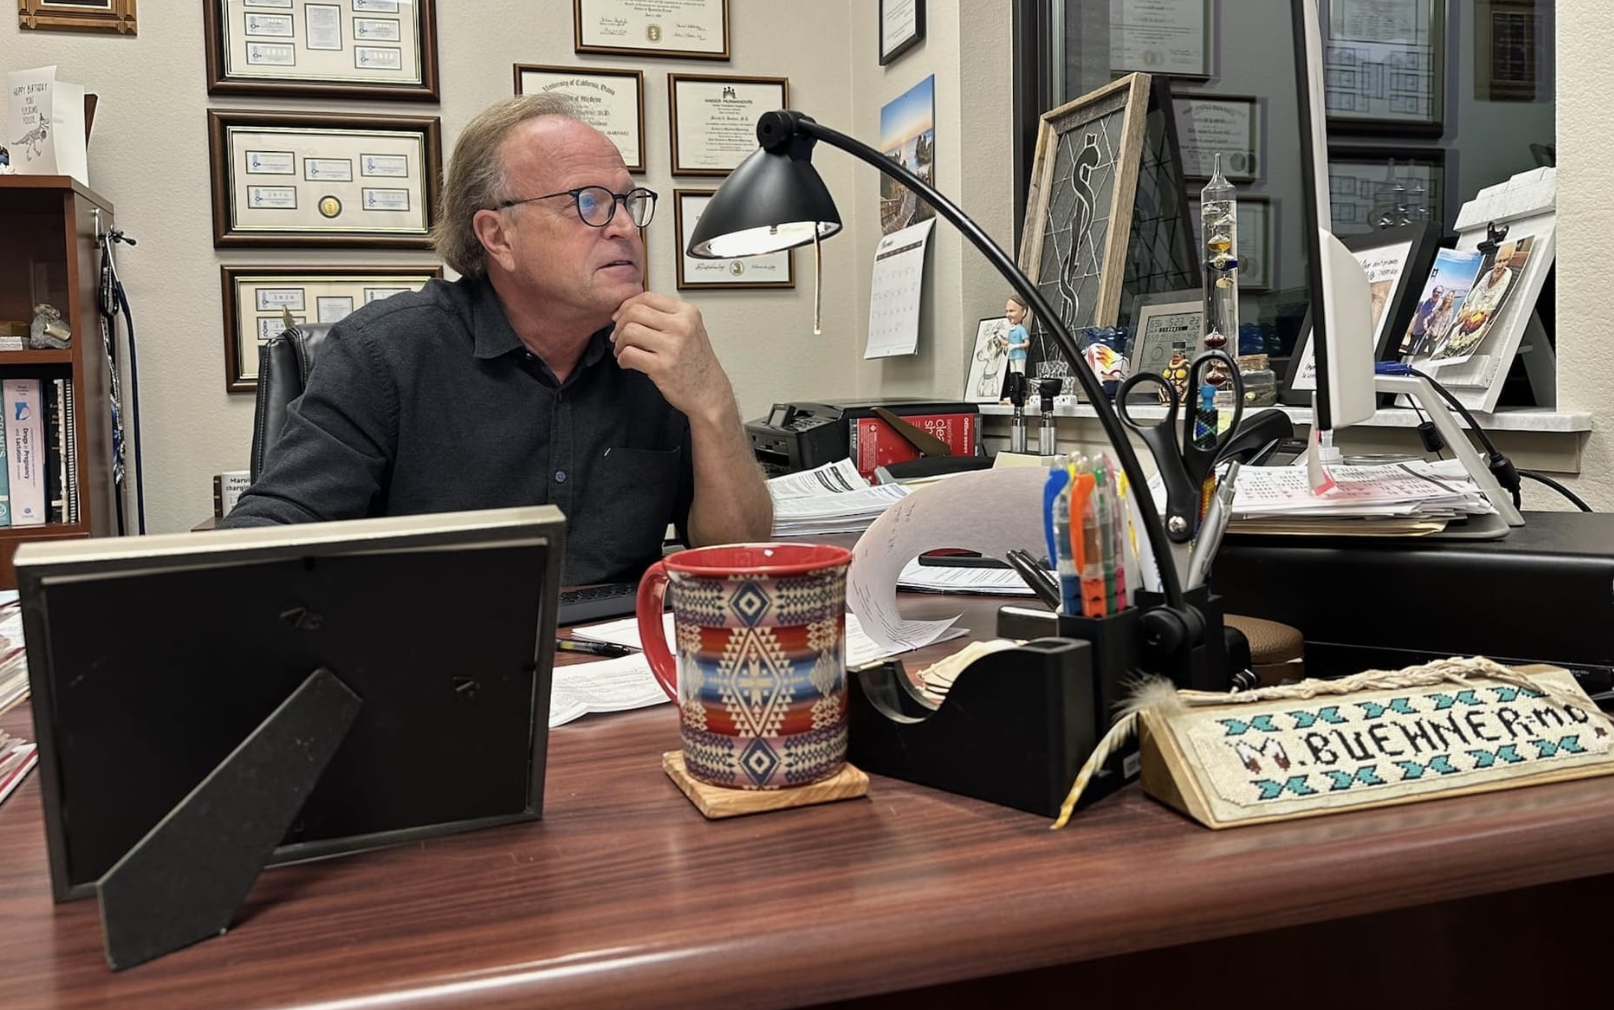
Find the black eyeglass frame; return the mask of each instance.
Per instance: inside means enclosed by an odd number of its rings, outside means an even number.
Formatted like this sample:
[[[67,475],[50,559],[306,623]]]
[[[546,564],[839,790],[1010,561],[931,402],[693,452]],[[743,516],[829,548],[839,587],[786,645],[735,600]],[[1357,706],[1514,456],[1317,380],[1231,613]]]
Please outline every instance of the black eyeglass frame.
[[[613,193],[605,186],[591,185],[534,197],[501,201],[491,209],[501,210],[518,205],[556,197],[571,196],[580,220],[590,227],[603,228],[608,227],[614,219],[619,209],[628,214],[630,220],[635,220],[627,202],[637,195],[648,196],[648,206],[642,222],[635,221],[635,227],[645,228],[653,218],[659,194],[645,187],[635,187],[625,193]],[[592,190],[604,192],[611,197],[610,213],[605,220],[597,224],[591,221],[584,215],[581,204],[581,194]]]

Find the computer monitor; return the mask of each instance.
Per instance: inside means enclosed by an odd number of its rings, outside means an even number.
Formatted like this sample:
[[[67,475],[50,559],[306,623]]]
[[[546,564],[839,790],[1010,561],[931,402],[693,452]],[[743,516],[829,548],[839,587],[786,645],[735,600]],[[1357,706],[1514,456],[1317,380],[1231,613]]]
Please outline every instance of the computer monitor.
[[[1308,283],[1311,305],[1312,341],[1316,372],[1314,431],[1327,432],[1372,418],[1377,403],[1374,376],[1375,348],[1369,280],[1356,258],[1332,232],[1328,170],[1324,54],[1317,0],[1291,0],[1296,59],[1303,184],[1301,188],[1305,222],[1302,228],[1310,266]]]
[[[305,776],[309,790],[286,828],[270,829],[268,862],[292,861],[541,816],[556,605],[565,540],[564,518],[552,505],[535,507],[167,535],[24,543],[15,558],[27,646],[52,884],[56,901],[85,896],[251,738],[278,717],[316,670],[325,670],[357,698],[356,715],[332,737],[329,763]],[[300,753],[272,760],[257,781],[271,790],[304,774]],[[250,822],[271,805],[261,803],[240,812]]]

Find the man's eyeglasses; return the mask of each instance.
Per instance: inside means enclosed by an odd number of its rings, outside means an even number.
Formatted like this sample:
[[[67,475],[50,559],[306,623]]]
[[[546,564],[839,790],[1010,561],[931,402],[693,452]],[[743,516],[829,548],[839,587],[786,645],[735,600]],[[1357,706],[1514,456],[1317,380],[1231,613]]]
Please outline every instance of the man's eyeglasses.
[[[624,208],[635,226],[642,228],[647,226],[653,216],[657,194],[653,191],[640,187],[625,193],[613,193],[603,186],[586,186],[564,191],[523,199],[501,201],[494,209],[503,209],[520,204],[558,197],[572,197],[582,222],[593,227],[603,228],[610,224],[615,215],[618,203]]]

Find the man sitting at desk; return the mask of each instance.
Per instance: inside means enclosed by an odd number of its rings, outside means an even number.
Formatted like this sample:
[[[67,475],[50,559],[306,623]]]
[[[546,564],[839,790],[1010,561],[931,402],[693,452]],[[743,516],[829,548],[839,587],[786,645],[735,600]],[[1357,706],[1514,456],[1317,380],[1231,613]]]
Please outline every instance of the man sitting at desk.
[[[551,503],[567,514],[569,535],[562,581],[571,585],[635,579],[657,558],[669,522],[690,545],[766,539],[771,529],[772,503],[743,429],[731,383],[713,353],[699,311],[685,302],[643,290],[645,249],[640,229],[650,220],[657,194],[635,186],[614,143],[573,115],[562,98],[533,95],[500,102],[472,120],[458,140],[446,175],[442,206],[433,234],[436,251],[462,278],[368,304],[333,326],[259,478],[220,525],[234,527]]]

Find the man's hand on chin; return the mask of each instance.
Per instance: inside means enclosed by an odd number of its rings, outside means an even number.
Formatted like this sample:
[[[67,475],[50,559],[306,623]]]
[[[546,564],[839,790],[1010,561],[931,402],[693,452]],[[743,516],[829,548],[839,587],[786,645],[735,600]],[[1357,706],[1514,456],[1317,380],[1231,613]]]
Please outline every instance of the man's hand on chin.
[[[735,411],[732,387],[712,349],[700,313],[693,305],[659,293],[645,292],[625,299],[612,318],[615,325],[611,338],[614,352],[620,366],[645,373],[671,405],[693,420],[701,418],[712,420]]]

